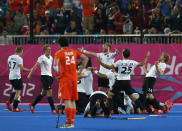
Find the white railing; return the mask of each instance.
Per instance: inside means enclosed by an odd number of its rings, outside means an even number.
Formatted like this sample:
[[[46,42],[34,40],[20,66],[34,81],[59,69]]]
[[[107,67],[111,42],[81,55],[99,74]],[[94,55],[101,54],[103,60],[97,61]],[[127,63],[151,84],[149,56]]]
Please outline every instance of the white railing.
[[[40,43],[46,44],[56,44],[59,37],[67,37],[70,43],[75,44],[101,44],[107,42],[114,44],[128,44],[132,43],[141,44],[140,40],[140,35],[138,34],[134,34],[130,35],[38,35],[34,36],[33,44],[42,44]],[[143,44],[148,44],[159,43],[163,44],[176,43],[182,43],[182,34],[173,34],[169,35],[159,34],[145,34],[143,38]],[[17,45],[22,44],[26,44],[30,43],[30,39],[29,36],[21,35],[15,35],[11,36],[8,36],[8,39],[11,39],[12,42],[7,44],[12,44]],[[0,45],[5,44],[5,41],[3,44],[1,40],[0,43]]]

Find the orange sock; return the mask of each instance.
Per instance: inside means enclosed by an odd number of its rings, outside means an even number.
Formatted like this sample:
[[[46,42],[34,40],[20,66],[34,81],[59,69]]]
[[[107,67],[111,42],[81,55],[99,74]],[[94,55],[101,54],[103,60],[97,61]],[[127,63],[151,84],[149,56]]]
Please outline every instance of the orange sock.
[[[76,113],[76,109],[73,109],[72,107],[71,112],[71,122],[73,125],[75,117]]]
[[[67,119],[66,122],[67,124],[71,124],[72,114],[72,109],[70,108],[65,108],[65,112],[66,118]]]

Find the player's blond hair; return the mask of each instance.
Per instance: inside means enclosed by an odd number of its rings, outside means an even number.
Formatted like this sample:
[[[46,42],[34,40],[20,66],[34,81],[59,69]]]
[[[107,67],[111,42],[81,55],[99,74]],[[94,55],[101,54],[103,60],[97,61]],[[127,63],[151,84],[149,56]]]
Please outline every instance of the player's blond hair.
[[[170,55],[167,53],[163,52],[163,57],[165,58],[164,62],[167,63],[170,59]]]
[[[107,43],[104,43],[104,45],[107,45],[111,50],[111,44]]]

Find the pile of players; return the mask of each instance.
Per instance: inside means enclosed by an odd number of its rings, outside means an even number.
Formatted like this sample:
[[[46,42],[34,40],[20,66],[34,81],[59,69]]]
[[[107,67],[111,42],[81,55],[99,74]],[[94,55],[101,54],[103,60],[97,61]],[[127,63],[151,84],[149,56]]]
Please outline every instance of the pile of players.
[[[149,72],[145,67],[148,60],[150,56],[150,52],[148,51],[145,58],[142,62],[138,62],[129,59],[130,55],[130,50],[126,48],[122,50],[122,59],[114,63],[115,56],[120,53],[118,49],[113,53],[109,52],[111,47],[110,44],[106,43],[103,46],[103,53],[97,53],[85,50],[82,47],[79,51],[89,55],[92,55],[96,57],[98,62],[100,65],[100,70],[98,71],[92,67],[87,67],[87,71],[94,72],[98,77],[98,84],[99,90],[92,93],[89,98],[89,102],[86,107],[84,113],[84,117],[95,117],[99,116],[110,117],[111,113],[118,114],[118,113],[125,114],[135,114],[133,113],[141,114],[145,114],[150,113],[155,114],[168,113],[171,108],[173,104],[172,100],[168,100],[164,103],[160,102],[154,97],[153,92],[154,85],[156,81],[158,75],[162,75],[166,67],[166,63],[169,61],[170,57],[168,53],[163,52],[160,57],[150,69]],[[131,78],[130,74],[134,71],[135,67],[142,67],[146,74],[143,84],[142,91],[143,92],[139,93],[132,87],[130,83]],[[85,82],[82,80],[89,76],[83,73],[83,75],[79,77],[79,81]],[[78,87],[82,89],[89,88],[86,83],[80,86],[79,82]],[[105,94],[103,87],[110,88]],[[84,99],[79,99],[80,102]]]

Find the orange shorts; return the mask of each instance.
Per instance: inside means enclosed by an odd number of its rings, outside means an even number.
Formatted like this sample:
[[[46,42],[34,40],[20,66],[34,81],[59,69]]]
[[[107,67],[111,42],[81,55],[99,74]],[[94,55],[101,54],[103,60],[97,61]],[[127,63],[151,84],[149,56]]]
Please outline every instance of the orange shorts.
[[[75,80],[61,79],[59,81],[58,97],[58,99],[71,100],[78,100],[77,85],[77,81]]]

